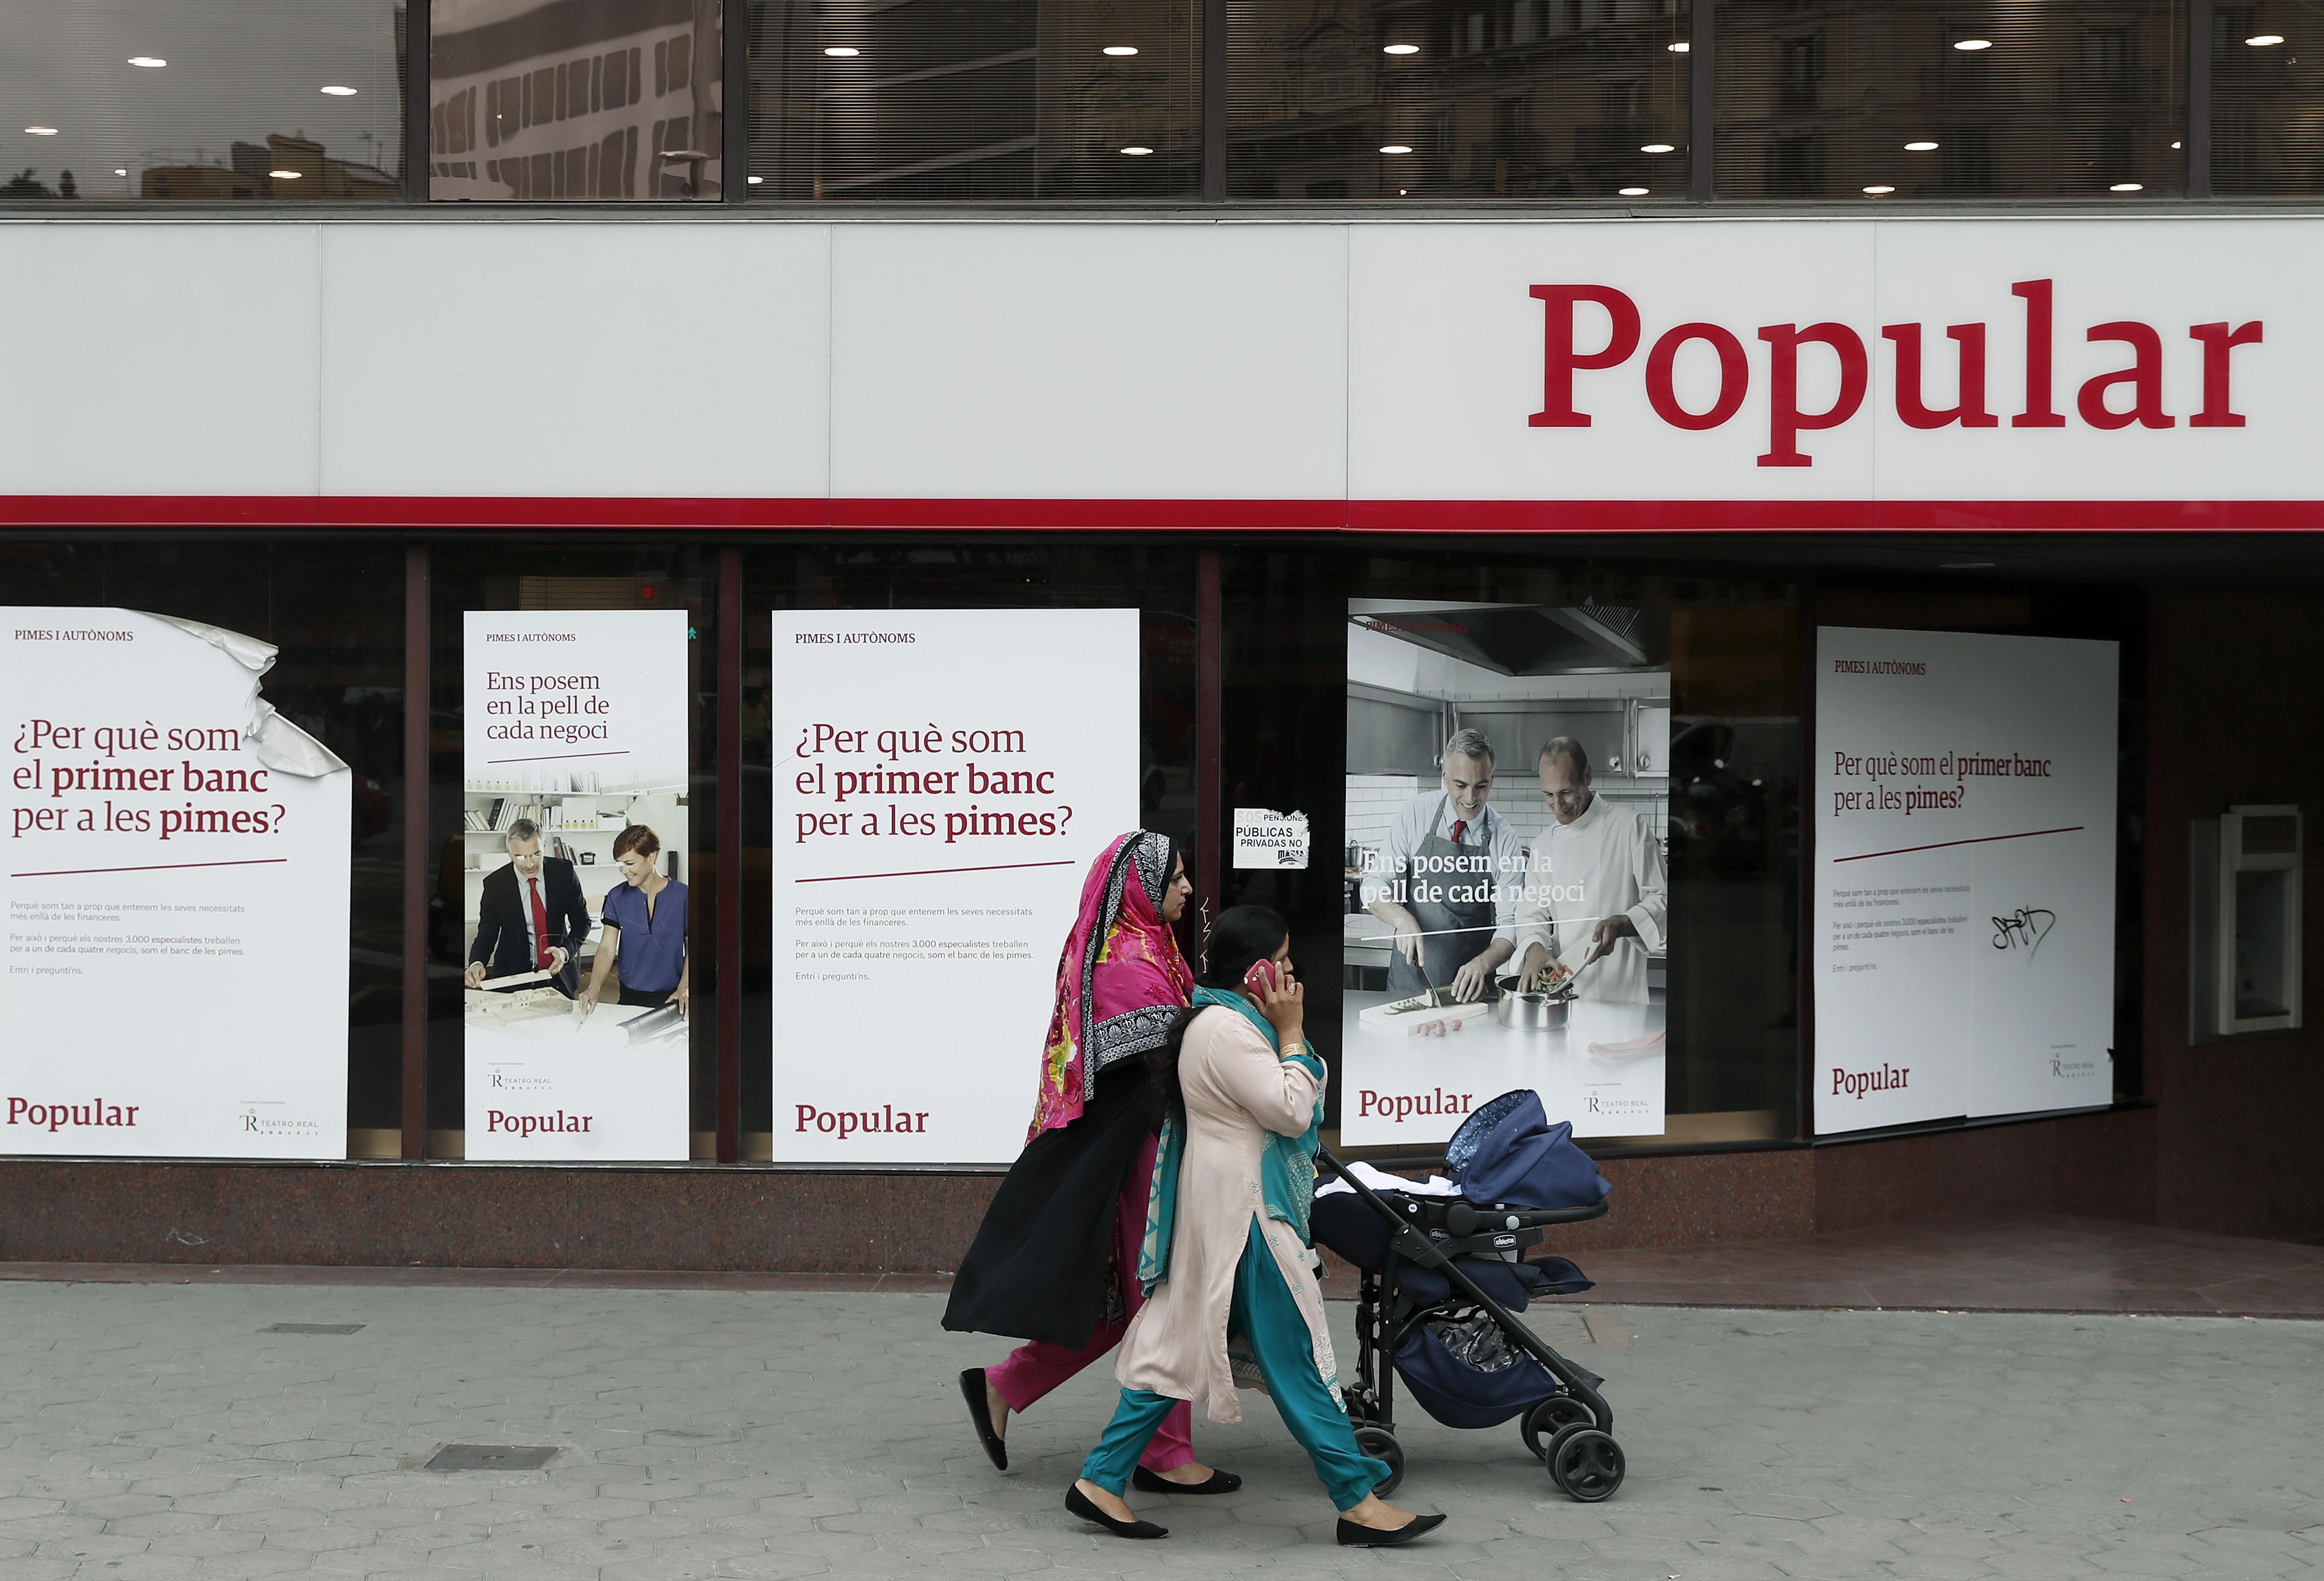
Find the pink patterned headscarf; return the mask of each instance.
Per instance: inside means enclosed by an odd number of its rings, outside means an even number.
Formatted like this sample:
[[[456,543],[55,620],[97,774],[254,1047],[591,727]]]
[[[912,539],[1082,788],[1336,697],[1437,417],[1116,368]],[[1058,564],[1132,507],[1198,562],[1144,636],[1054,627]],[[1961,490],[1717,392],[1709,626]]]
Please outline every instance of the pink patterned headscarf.
[[[1056,1003],[1045,1043],[1039,1095],[1028,1141],[1080,1117],[1101,1071],[1160,1046],[1177,1014],[1190,1001],[1194,979],[1174,935],[1160,915],[1159,903],[1171,876],[1174,846],[1164,837],[1139,829],[1117,838],[1093,864],[1085,880],[1076,920],[1061,955],[1056,984]]]

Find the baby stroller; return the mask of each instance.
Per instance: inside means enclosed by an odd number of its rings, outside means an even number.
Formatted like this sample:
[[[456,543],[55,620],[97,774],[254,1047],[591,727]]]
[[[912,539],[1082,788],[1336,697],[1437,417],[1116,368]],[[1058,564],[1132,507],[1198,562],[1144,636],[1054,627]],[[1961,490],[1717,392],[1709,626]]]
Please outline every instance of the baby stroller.
[[[1545,1227],[1600,1217],[1609,1210],[1593,1167],[1587,1175],[1602,1195],[1583,1206],[1547,1207],[1375,1189],[1324,1150],[1316,1161],[1353,1190],[1317,1196],[1311,1219],[1316,1240],[1359,1268],[1357,1382],[1342,1389],[1362,1451],[1390,1465],[1392,1475],[1375,1491],[1387,1495],[1402,1480],[1405,1461],[1395,1430],[1394,1381],[1398,1374],[1427,1413],[1449,1426],[1481,1428],[1517,1419],[1523,1439],[1561,1490],[1580,1502],[1609,1498],[1624,1480],[1625,1462],[1598,1377],[1558,1354],[1516,1317],[1535,1295],[1575,1293],[1591,1283],[1562,1257],[1522,1262],[1522,1252],[1543,1242]],[[1493,1133],[1539,1121],[1536,1140],[1549,1131],[1536,1094],[1519,1090],[1481,1106],[1446,1148],[1448,1159]],[[1490,1174],[1454,1164],[1465,1191]]]

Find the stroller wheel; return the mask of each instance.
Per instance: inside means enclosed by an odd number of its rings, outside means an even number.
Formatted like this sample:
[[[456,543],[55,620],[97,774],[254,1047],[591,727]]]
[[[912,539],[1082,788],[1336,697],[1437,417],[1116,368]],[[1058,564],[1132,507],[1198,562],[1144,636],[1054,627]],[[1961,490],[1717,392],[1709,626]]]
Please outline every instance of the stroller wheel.
[[[1605,1500],[1618,1488],[1624,1477],[1627,1464],[1619,1446],[1611,1436],[1593,1427],[1576,1425],[1561,1429],[1552,1439],[1545,1458],[1552,1479],[1562,1490],[1579,1502],[1591,1502]]]
[[[1561,1429],[1568,1426],[1596,1426],[1593,1415],[1578,1399],[1569,1395],[1558,1395],[1541,1401],[1531,1409],[1523,1419],[1521,1432],[1525,1444],[1537,1459],[1545,1458],[1548,1442]]]
[[[1393,1434],[1377,1426],[1356,1428],[1355,1437],[1359,1450],[1365,1455],[1382,1461],[1390,1467],[1390,1475],[1373,1487],[1373,1493],[1383,1498],[1394,1493],[1402,1481],[1405,1471],[1404,1452]]]

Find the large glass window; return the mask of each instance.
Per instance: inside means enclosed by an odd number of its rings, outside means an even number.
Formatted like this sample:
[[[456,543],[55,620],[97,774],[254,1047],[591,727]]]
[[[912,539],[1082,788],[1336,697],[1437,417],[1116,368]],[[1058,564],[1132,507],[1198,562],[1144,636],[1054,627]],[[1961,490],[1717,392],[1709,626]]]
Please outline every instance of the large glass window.
[[[1683,197],[1686,170],[1688,11],[1683,0],[1397,0],[1326,7],[1274,0],[1232,0],[1228,86],[1228,195],[1244,199],[1655,199]]]
[[[1199,187],[1197,9],[1189,0],[774,0],[751,6],[750,67],[753,116],[749,180],[755,196],[770,199],[887,200],[1152,198],[1191,196]]]
[[[345,541],[324,543],[169,534],[108,535],[100,539],[15,540],[0,546],[0,604],[131,609],[217,627],[280,650],[263,679],[263,700],[345,762],[351,772],[346,1151],[353,1157],[396,1157],[401,1112],[403,657],[402,553],[392,543]],[[318,1137],[317,1152],[336,1155],[337,1138]],[[331,1047],[336,1029],[318,1028],[322,1047]]]
[[[788,777],[798,768],[794,742],[773,738],[773,611],[1135,609],[1139,615],[1138,816],[1144,827],[1182,838],[1195,833],[1195,688],[1194,553],[1176,546],[980,538],[973,541],[803,542],[754,551],[746,561],[742,726],[742,1155],[748,1160],[775,1157],[777,1126],[770,1048],[781,1060],[850,1059],[856,1053],[777,1039],[771,974],[793,969],[788,958],[778,963],[772,939],[776,773]],[[883,1006],[867,1049],[885,1039],[945,1038],[941,1001]],[[1004,1078],[1029,1108],[1036,1090],[1039,1052],[1032,1039]],[[1029,939],[1026,946],[1046,966],[1064,942],[1062,930]],[[1200,941],[1199,923],[1191,907],[1178,934],[1190,953]]]
[[[2213,116],[2212,176],[2214,190],[2221,196],[2312,196],[2324,190],[2324,19],[2307,7],[2273,0],[2258,5],[2223,5],[2215,9],[2211,48]]]
[[[1466,1102],[1536,1080],[1595,1146],[1659,1148],[1788,1140],[1798,1133],[1798,621],[1795,590],[1782,583],[1495,549],[1363,558],[1254,550],[1227,559],[1222,803],[1307,814],[1312,850],[1305,869],[1229,868],[1222,903],[1268,903],[1286,915],[1310,992],[1309,1035],[1336,1068],[1330,1123],[1352,1150],[1416,1156],[1440,1143]],[[1562,957],[1581,969],[1574,1003],[1545,1007],[1556,1024],[1532,1026],[1497,1002],[1523,983],[1537,943],[1545,970]],[[1489,904],[1462,865],[1471,852],[1491,870],[1517,874]],[[1596,924],[1618,912],[1634,920],[1591,962]],[[1462,981],[1471,961],[1499,986]]]
[[[2107,199],[2177,194],[2184,188],[2184,9],[2168,0],[2128,0],[2104,5],[2027,7],[1917,0],[1801,4],[1795,0],[1732,0],[1720,7],[1717,67],[1718,190],[1721,197],[1759,199]]]
[[[512,6],[504,0],[431,0],[429,193],[436,199],[596,200],[715,199],[722,195],[722,7],[718,0],[541,0]]]
[[[392,201],[402,198],[401,52],[403,6],[390,0],[74,0],[11,6],[0,67],[0,201],[53,199]]]

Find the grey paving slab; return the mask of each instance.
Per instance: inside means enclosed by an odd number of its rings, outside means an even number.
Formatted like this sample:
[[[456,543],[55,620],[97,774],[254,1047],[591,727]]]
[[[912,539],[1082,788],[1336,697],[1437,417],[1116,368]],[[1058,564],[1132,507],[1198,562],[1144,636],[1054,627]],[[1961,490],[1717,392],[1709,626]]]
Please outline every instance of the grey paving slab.
[[[1066,1517],[1060,1496],[1112,1403],[1111,1373],[1095,1368],[1011,1423],[1012,1472],[994,1474],[969,1435],[951,1381],[959,1367],[998,1358],[998,1343],[941,1332],[933,1295],[778,1289],[72,1283],[0,1281],[0,1581],[128,1581],[128,1577],[689,1581],[938,1576],[1150,1581],[1263,1573],[1296,1581],[1658,1581],[2301,1576],[2324,1567],[2324,1324],[2233,1318],[1561,1306],[1537,1311],[1539,1331],[1609,1380],[1631,1478],[1612,1502],[1579,1506],[1557,1493],[1508,1428],[1462,1433],[1403,1410],[1409,1476],[1398,1501],[1452,1517],[1425,1548],[1379,1555],[1333,1547],[1331,1512],[1265,1400],[1249,1396],[1243,1423],[1195,1427],[1202,1454],[1246,1475],[1237,1495],[1137,1501],[1174,1531],[1163,1543],[1119,1543]],[[419,1464],[451,1442],[554,1445],[558,1455],[540,1472],[437,1474]],[[364,1324],[345,1336],[263,1333],[283,1322]]]

